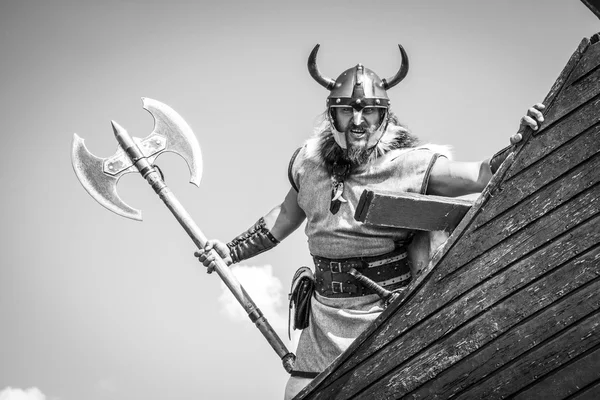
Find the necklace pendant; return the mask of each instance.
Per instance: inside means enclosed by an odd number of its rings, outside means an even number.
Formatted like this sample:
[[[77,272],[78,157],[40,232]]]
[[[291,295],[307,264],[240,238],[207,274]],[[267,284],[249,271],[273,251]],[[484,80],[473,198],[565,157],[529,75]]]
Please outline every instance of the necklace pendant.
[[[344,184],[343,182],[336,182],[334,185],[332,192],[332,201],[338,200],[345,203],[347,200],[343,198]]]
[[[333,181],[332,190],[332,195],[331,193],[332,198],[330,206],[330,212],[335,215],[339,210],[342,203],[346,203],[347,201],[343,196],[344,184],[343,182]]]

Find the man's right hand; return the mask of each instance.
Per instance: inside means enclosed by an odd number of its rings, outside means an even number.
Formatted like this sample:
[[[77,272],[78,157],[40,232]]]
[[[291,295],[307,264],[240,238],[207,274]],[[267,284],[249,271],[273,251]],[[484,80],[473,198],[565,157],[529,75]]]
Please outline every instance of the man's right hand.
[[[232,259],[230,255],[230,250],[226,244],[218,240],[208,240],[205,244],[204,249],[200,249],[193,254],[207,268],[207,273],[211,274],[216,266],[215,259],[215,251],[223,260],[228,267],[233,263]]]

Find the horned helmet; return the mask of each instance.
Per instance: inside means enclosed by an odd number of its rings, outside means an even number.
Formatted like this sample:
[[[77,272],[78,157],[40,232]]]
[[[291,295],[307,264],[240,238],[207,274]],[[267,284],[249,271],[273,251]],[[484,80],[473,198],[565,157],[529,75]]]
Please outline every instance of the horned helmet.
[[[356,112],[361,112],[366,107],[380,108],[382,117],[379,127],[369,139],[367,144],[368,148],[375,146],[379,141],[386,129],[389,116],[389,108],[390,102],[386,90],[393,87],[403,80],[408,73],[409,65],[408,57],[403,47],[399,45],[402,61],[397,73],[391,79],[382,79],[371,70],[360,64],[343,72],[336,80],[323,76],[318,69],[316,58],[320,46],[318,43],[309,55],[308,62],[308,70],[312,77],[321,85],[330,91],[327,101],[327,114],[336,143],[341,147],[347,149],[345,134],[337,130],[335,123],[334,108],[351,106]]]

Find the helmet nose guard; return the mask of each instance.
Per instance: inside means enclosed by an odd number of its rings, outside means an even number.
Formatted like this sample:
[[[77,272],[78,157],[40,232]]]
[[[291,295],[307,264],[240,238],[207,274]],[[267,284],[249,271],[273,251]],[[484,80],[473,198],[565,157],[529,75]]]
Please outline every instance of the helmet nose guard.
[[[362,122],[362,110],[354,110],[353,121],[354,125],[359,126]]]

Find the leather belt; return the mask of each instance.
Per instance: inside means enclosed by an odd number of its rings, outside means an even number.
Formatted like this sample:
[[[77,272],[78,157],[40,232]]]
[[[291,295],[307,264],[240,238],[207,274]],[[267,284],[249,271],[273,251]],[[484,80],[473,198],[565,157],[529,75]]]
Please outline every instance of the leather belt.
[[[388,290],[394,290],[400,287],[408,285],[411,279],[411,274],[405,247],[401,247],[392,252],[381,256],[341,259],[330,259],[322,257],[312,256],[315,263],[315,290],[320,294],[326,297],[356,297],[375,293],[356,280],[348,271],[353,268]]]

